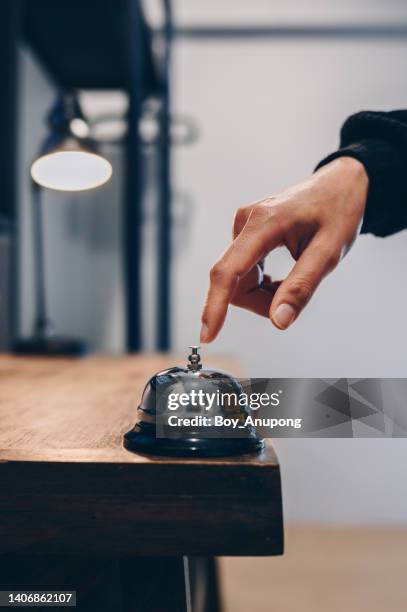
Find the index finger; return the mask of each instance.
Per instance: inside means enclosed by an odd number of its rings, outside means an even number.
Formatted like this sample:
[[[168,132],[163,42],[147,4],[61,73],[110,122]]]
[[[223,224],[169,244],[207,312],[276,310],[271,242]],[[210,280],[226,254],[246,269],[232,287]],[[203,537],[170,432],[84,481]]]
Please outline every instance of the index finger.
[[[259,208],[253,209],[245,226],[224,254],[213,267],[210,274],[210,285],[202,316],[201,342],[210,342],[216,337],[224,323],[228,307],[231,301],[239,279],[246,275],[269,252],[280,244],[283,236],[283,228],[278,219],[273,217],[268,210],[263,210]]]

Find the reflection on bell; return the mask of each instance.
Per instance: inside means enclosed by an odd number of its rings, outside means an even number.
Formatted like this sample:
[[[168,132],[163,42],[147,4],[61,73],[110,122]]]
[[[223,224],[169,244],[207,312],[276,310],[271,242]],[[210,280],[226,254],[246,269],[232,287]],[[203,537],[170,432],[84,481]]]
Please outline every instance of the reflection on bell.
[[[248,405],[236,399],[242,397],[243,390],[239,380],[224,372],[202,369],[198,347],[192,347],[188,365],[184,367],[175,366],[157,373],[149,380],[144,390],[138,410],[138,419],[134,428],[124,435],[124,445],[126,449],[136,452],[159,455],[216,457],[256,452],[263,448],[263,441],[256,433],[253,427],[243,425],[249,413]],[[230,427],[222,427],[217,424],[232,421],[242,426]]]

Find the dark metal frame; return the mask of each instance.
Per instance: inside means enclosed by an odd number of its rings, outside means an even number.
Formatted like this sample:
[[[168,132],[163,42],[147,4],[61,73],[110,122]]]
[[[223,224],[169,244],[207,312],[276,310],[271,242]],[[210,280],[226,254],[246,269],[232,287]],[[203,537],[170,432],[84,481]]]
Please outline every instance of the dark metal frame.
[[[171,154],[170,131],[170,66],[172,31],[170,0],[164,0],[165,15],[164,38],[165,45],[161,79],[161,105],[159,121],[160,125],[159,154],[159,194],[157,227],[158,243],[157,272],[157,330],[156,347],[160,352],[169,350],[171,343],[170,327],[171,323],[171,241],[172,233],[171,196]]]
[[[141,306],[142,272],[142,204],[144,188],[143,173],[144,162],[139,127],[145,93],[143,89],[144,59],[144,48],[142,42],[142,31],[144,26],[140,0],[128,0],[128,36],[129,78],[128,89],[129,97],[128,130],[126,145],[125,182],[126,180],[123,223],[124,233],[124,264],[126,295],[126,341],[127,349],[131,352],[140,351],[143,343],[142,332],[142,311]]]
[[[0,218],[11,220],[15,219],[16,209],[17,157],[17,118],[16,114],[18,86],[18,45],[19,39],[20,5],[18,0],[5,0],[1,3],[0,16],[0,55],[2,82],[2,94],[0,98],[1,135],[0,148],[1,171],[0,176]]]
[[[21,5],[20,0],[2,0],[0,10],[0,63],[2,79],[2,93],[0,97],[0,110],[1,130],[0,153],[0,233],[7,236],[7,258],[2,262],[2,266],[8,267],[1,272],[8,279],[7,286],[7,296],[1,296],[2,316],[7,335],[3,340],[3,346],[9,344],[17,326],[18,316],[17,307],[18,303],[17,296],[18,292],[17,275],[16,225],[17,209],[17,167],[18,119],[16,113],[18,98],[18,46],[20,38],[20,25]]]
[[[124,212],[124,249],[125,269],[127,329],[126,338],[127,349],[131,352],[141,351],[143,344],[143,318],[141,294],[142,290],[142,242],[143,200],[145,191],[144,176],[145,162],[143,154],[143,144],[139,131],[139,125],[143,110],[143,105],[149,95],[153,94],[158,99],[160,106],[158,118],[160,135],[156,144],[158,167],[157,193],[158,197],[157,232],[157,262],[156,285],[157,307],[156,336],[156,348],[160,351],[167,351],[170,347],[170,320],[171,314],[170,299],[171,247],[171,195],[170,172],[170,81],[169,72],[171,37],[171,9],[169,0],[163,0],[165,14],[164,41],[164,51],[159,73],[158,90],[151,92],[145,89],[144,84],[150,80],[144,78],[147,67],[144,55],[143,36],[146,27],[143,16],[140,0],[129,0],[129,98],[128,133],[126,147],[126,192]]]

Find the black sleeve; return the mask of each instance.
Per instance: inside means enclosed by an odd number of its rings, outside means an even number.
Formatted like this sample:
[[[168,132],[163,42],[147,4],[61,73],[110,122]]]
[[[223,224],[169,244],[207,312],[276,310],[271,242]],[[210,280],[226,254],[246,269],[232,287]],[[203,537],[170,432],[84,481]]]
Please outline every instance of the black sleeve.
[[[317,169],[336,158],[343,156],[350,156],[363,163],[369,177],[369,189],[363,225],[361,233],[372,233],[378,236],[387,236],[407,228],[407,109],[388,112],[362,111],[347,119],[341,130],[339,150],[326,157],[318,164]]]

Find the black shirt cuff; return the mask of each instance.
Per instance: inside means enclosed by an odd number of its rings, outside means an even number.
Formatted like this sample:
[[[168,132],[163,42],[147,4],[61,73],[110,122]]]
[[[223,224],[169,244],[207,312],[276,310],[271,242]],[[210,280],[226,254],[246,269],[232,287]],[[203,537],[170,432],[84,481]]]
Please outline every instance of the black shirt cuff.
[[[365,233],[372,233],[378,236],[387,236],[407,227],[407,111],[394,111],[389,113],[370,111],[364,111],[349,117],[341,129],[341,140],[339,150],[329,155],[318,164],[317,169],[335,159],[344,156],[355,158],[363,164],[369,177],[369,187],[364,219],[361,231]]]

